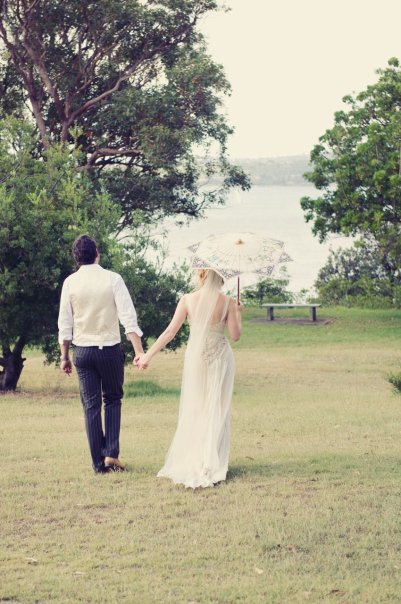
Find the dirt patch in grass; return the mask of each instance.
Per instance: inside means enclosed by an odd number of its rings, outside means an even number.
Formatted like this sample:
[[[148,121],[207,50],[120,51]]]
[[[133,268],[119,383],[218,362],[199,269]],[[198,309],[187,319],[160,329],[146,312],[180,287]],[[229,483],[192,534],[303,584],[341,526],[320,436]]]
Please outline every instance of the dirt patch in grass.
[[[272,321],[268,320],[264,317],[257,317],[250,320],[249,319],[249,323],[262,323],[271,325],[278,324],[308,325],[313,326],[321,325],[325,325],[333,323],[334,319],[329,318],[321,319],[317,319],[316,321],[312,321],[308,318],[294,317],[282,317],[276,318]]]

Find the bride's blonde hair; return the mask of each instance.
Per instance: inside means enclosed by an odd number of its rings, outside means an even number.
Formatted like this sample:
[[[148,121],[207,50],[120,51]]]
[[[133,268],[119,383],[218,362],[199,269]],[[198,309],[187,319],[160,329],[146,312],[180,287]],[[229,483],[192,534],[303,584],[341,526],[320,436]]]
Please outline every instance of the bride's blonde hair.
[[[211,276],[213,280],[218,282],[220,279],[220,283],[221,287],[224,283],[224,280],[217,272],[212,269],[204,268],[202,268],[197,270],[198,289],[200,289],[205,283],[209,273],[211,273],[210,277]]]

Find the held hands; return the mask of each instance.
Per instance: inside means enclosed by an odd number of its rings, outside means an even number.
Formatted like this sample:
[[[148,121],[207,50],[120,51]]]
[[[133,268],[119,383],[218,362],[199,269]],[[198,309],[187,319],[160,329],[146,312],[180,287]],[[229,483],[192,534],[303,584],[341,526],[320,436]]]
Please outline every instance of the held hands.
[[[136,367],[140,370],[144,370],[145,369],[149,366],[150,360],[150,359],[147,354],[143,353],[141,354],[140,354],[135,357],[133,362]]]

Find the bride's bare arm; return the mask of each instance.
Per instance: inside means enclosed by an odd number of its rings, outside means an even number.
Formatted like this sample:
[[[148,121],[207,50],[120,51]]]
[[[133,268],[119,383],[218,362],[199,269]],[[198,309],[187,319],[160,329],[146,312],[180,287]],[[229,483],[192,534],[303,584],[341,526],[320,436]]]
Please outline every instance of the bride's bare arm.
[[[180,300],[176,308],[173,318],[168,326],[146,353],[138,358],[137,365],[139,368],[143,368],[147,367],[151,359],[174,338],[184,322],[187,316],[187,310],[184,297],[180,299]]]
[[[239,341],[241,334],[241,314],[244,306],[240,303],[236,303],[232,298],[229,303],[228,309],[227,322],[227,326],[230,337],[235,341]]]

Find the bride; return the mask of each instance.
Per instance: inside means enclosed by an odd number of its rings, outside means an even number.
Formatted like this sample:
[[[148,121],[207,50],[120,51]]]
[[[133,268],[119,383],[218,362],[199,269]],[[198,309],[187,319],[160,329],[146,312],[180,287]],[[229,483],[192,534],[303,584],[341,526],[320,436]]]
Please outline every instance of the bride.
[[[223,280],[218,273],[211,269],[199,269],[197,273],[199,286],[196,291],[181,298],[177,306],[174,316],[169,325],[147,352],[136,359],[136,363],[139,368],[146,368],[154,356],[169,342],[173,339],[187,317],[190,325],[190,335],[185,355],[178,422],[177,428],[163,467],[158,473],[158,477],[168,477],[176,483],[192,488],[212,486],[226,478],[228,464],[230,441],[230,408],[235,370],[232,350],[224,334],[226,325],[229,334],[234,341],[239,340],[241,332],[241,319],[242,305],[221,293]]]

